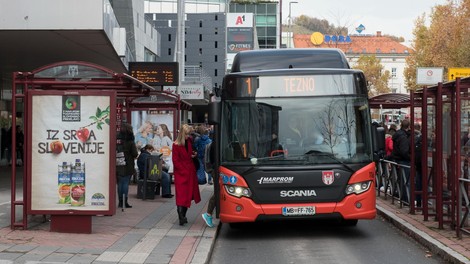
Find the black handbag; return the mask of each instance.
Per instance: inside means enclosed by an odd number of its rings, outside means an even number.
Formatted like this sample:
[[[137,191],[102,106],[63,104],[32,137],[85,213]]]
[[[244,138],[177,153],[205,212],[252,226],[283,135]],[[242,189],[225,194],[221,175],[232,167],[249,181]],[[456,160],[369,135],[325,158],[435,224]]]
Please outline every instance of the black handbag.
[[[198,156],[192,158],[192,160],[194,165],[196,169],[196,171],[199,170],[200,166],[199,161],[197,157]],[[185,145],[186,150],[189,152],[188,144],[190,142],[186,140]],[[192,155],[192,153],[189,154]]]
[[[200,165],[199,161],[197,157],[193,157],[195,158],[192,158],[192,160],[196,169],[196,171],[198,171],[200,167]]]

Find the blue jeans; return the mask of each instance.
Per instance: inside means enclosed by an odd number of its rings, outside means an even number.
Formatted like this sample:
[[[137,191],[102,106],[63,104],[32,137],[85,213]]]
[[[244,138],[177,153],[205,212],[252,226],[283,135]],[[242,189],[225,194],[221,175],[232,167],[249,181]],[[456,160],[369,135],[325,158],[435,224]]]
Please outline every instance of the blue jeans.
[[[163,171],[162,172],[161,179],[162,191],[162,195],[166,195],[171,194],[171,181],[170,176],[167,172]]]
[[[402,200],[405,202],[409,202],[408,195],[408,191],[410,187],[409,178],[410,180],[410,168],[406,167],[403,167],[405,175],[405,179],[406,178],[404,183],[402,183]],[[397,163],[401,165],[410,166],[410,161],[397,161]],[[401,175],[399,175],[400,179],[399,178],[400,182],[404,179],[401,178]]]
[[[128,198],[129,182],[130,184],[131,175],[127,175],[129,176],[118,176],[117,179],[118,197],[119,200],[123,199],[123,195],[125,200]]]

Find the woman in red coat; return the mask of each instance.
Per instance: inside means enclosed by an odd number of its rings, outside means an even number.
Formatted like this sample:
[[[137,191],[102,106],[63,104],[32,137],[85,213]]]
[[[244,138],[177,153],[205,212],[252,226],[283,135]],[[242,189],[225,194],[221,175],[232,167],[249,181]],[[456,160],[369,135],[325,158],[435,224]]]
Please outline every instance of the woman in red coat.
[[[201,200],[195,166],[192,160],[198,154],[192,148],[191,128],[188,124],[183,124],[172,148],[172,158],[174,169],[174,182],[175,186],[176,202],[180,226],[187,223],[186,213],[188,208],[191,206],[191,201],[193,200],[198,204]]]

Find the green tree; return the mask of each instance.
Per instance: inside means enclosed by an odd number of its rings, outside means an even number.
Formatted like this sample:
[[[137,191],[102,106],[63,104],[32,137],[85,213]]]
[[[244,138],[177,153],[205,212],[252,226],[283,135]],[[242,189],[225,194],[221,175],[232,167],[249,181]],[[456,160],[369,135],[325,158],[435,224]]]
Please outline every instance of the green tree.
[[[388,82],[390,79],[390,73],[388,70],[384,71],[384,68],[379,59],[374,55],[369,56],[367,55],[361,55],[358,60],[356,64],[353,68],[358,69],[363,71],[369,86],[369,97],[378,95],[386,93],[390,93],[390,89],[388,86]]]

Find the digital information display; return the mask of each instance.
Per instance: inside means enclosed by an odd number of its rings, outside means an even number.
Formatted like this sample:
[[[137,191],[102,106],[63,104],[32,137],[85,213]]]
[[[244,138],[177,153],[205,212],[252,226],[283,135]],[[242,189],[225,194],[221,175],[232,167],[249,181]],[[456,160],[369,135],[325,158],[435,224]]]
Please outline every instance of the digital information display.
[[[179,77],[178,62],[129,62],[129,69],[130,75],[147,84],[153,86],[179,86]]]

